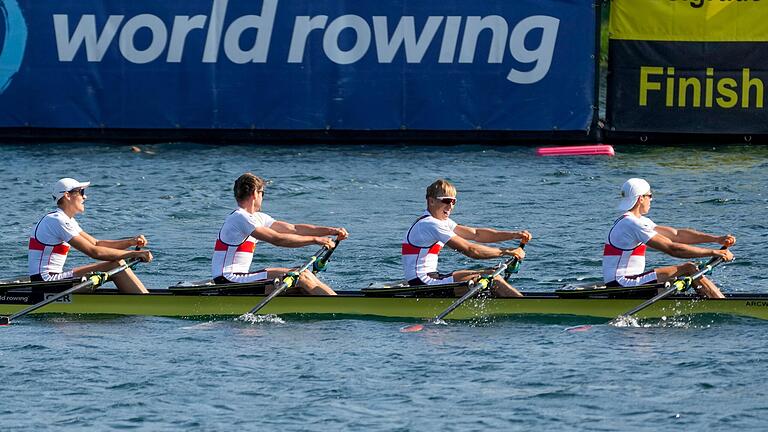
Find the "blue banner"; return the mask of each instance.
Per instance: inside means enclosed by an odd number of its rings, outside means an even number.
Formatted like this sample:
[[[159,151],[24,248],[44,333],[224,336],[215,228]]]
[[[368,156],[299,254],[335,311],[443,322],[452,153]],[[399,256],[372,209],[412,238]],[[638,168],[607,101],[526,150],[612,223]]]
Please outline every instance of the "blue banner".
[[[595,96],[596,9],[593,0],[428,0],[356,1],[333,0],[0,0],[0,127],[83,128],[294,130],[415,130],[588,131],[593,123]]]

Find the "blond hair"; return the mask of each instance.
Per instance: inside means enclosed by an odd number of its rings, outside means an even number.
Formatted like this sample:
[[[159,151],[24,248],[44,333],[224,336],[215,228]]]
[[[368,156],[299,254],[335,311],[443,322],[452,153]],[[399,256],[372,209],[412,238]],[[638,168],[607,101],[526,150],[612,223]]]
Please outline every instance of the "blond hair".
[[[438,179],[426,188],[426,198],[436,198],[440,196],[455,196],[457,193],[455,186],[448,181],[444,179]]]

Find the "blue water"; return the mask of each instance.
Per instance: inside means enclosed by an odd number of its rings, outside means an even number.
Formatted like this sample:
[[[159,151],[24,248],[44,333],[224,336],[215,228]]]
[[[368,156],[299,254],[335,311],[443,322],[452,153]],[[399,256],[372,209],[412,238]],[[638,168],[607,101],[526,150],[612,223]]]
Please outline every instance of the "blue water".
[[[641,328],[618,328],[600,325],[580,334],[562,331],[574,323],[556,318],[449,323],[418,334],[399,334],[403,322],[367,320],[319,320],[284,317],[279,321],[253,324],[228,320],[209,322],[150,317],[76,317],[46,316],[22,319],[0,331],[0,425],[9,430],[182,430],[333,430],[657,430],[661,428],[717,430],[764,430],[768,411],[765,382],[768,378],[768,323],[748,319],[713,317],[657,323]],[[324,279],[335,288],[349,290],[400,277],[399,244],[404,231],[423,208],[424,188],[437,177],[448,177],[460,189],[454,219],[467,225],[530,230],[535,236],[515,285],[525,291],[549,291],[567,282],[599,280],[603,234],[617,215],[614,209],[621,183],[630,176],[645,176],[655,189],[651,217],[658,223],[737,235],[736,261],[717,270],[713,278],[725,292],[768,292],[765,282],[768,202],[768,148],[747,146],[619,147],[616,158],[536,158],[531,148],[474,146],[440,147],[376,146],[214,146],[179,144],[141,146],[152,153],[133,153],[127,146],[85,145],[0,146],[0,194],[5,200],[0,234],[0,278],[25,272],[27,232],[50,207],[49,185],[63,175],[92,181],[86,213],[77,217],[85,230],[101,239],[145,233],[155,254],[156,262],[138,267],[138,275],[152,288],[208,277],[213,242],[223,218],[234,208],[230,184],[245,170],[270,179],[264,210],[281,220],[347,227],[352,237],[338,249]],[[290,265],[305,259],[315,248],[288,250],[260,244],[254,264]],[[473,265],[472,261],[446,250],[440,258],[443,270]],[[678,261],[651,252],[649,266]],[[69,261],[73,266],[87,262],[78,252]]]

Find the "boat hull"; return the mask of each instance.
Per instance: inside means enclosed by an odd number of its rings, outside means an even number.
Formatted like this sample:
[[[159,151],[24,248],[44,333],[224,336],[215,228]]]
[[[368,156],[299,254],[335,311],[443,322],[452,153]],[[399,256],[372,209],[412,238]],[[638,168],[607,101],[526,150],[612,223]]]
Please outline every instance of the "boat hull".
[[[141,315],[177,317],[238,316],[248,311],[264,297],[256,295],[175,295],[168,293],[154,292],[149,295],[123,294],[113,293],[75,294],[39,309],[33,313]],[[350,292],[334,297],[283,296],[275,298],[261,310],[261,314],[278,314],[321,315],[341,318],[349,316],[412,319],[432,318],[448,307],[455,298],[441,298],[368,297]],[[452,313],[450,319],[472,319],[480,317],[506,317],[532,315],[565,315],[600,318],[613,318],[640,304],[643,299],[580,299],[560,298],[553,294],[527,293],[526,298],[499,298],[470,300]],[[637,314],[642,318],[657,318],[681,315],[714,314],[741,316],[768,320],[768,295],[754,294],[734,294],[723,300],[695,299],[688,297],[674,297],[660,301]],[[24,300],[24,294],[0,294],[0,314],[9,315],[34,302],[31,298]]]

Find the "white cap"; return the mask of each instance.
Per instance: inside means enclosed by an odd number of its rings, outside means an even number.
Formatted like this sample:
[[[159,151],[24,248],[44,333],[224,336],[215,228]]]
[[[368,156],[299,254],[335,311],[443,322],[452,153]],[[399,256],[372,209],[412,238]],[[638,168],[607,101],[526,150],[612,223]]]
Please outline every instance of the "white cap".
[[[55,183],[52,190],[52,194],[55,201],[57,201],[62,198],[65,192],[69,192],[75,189],[81,188],[85,188],[89,186],[91,182],[80,182],[72,178],[62,178]]]
[[[635,205],[639,197],[647,194],[651,192],[651,188],[649,184],[646,180],[639,178],[631,178],[623,184],[621,191],[621,196],[622,198],[617,208],[622,211],[628,211]]]

